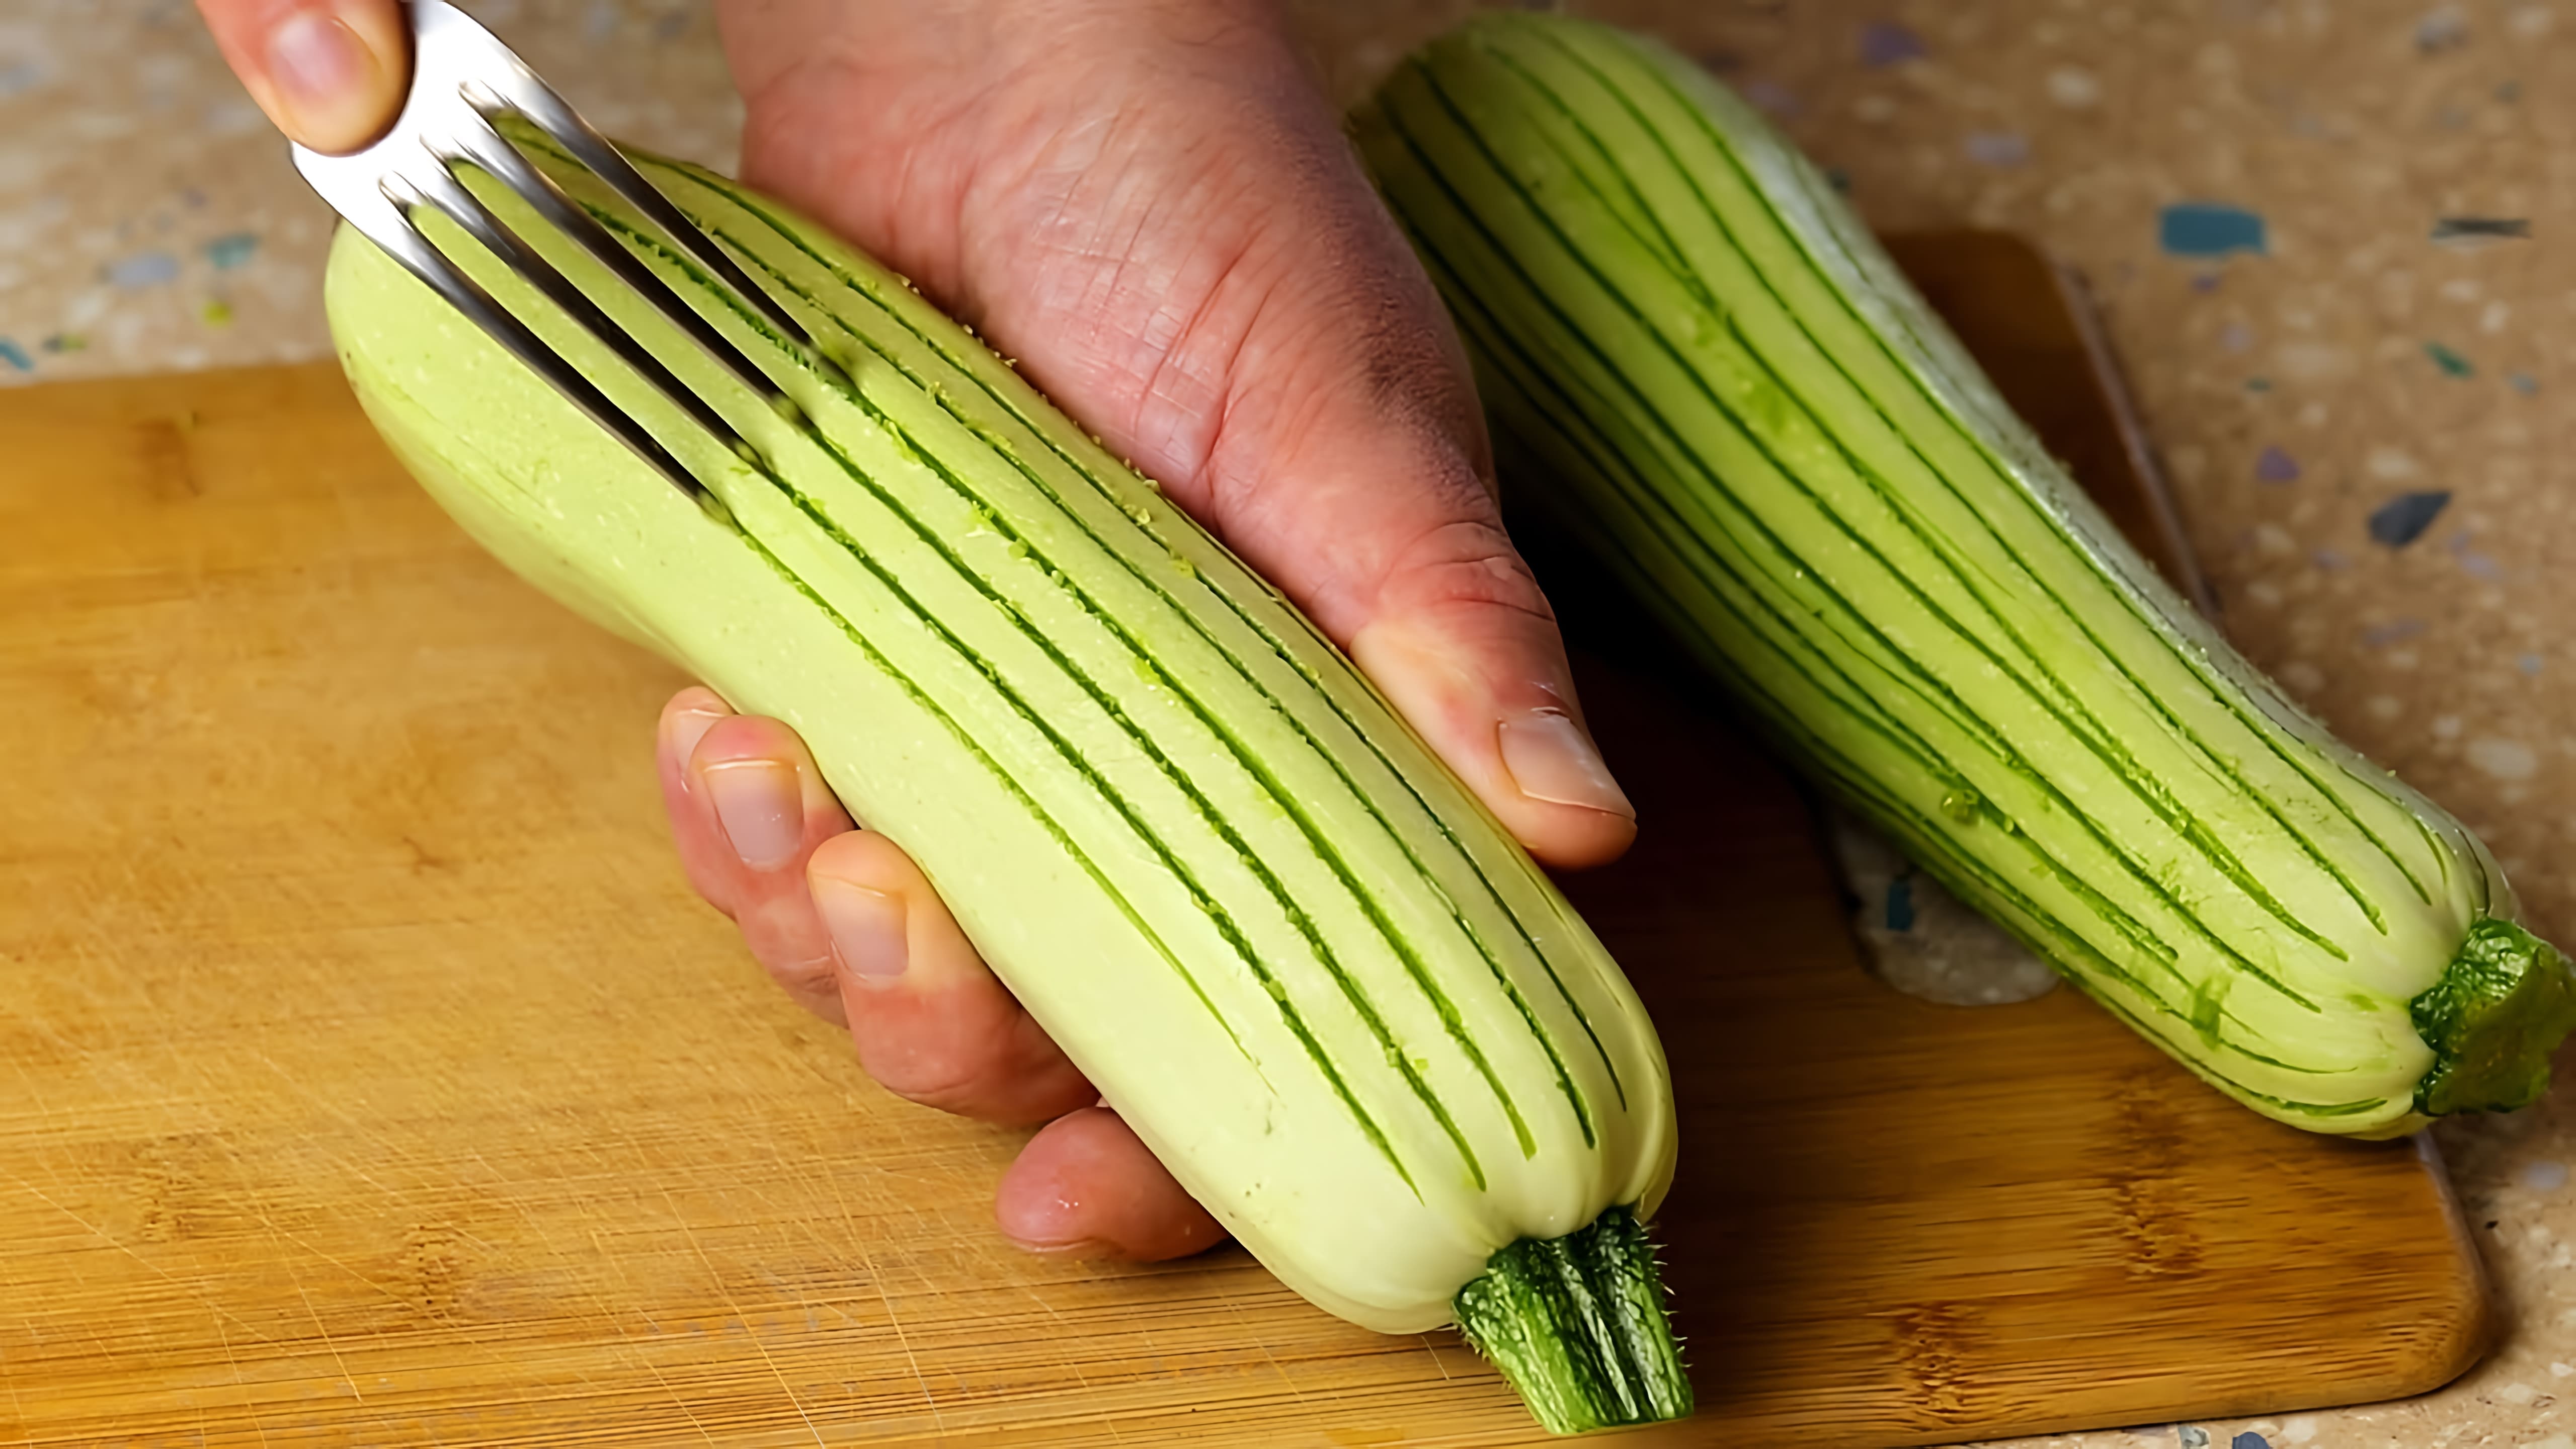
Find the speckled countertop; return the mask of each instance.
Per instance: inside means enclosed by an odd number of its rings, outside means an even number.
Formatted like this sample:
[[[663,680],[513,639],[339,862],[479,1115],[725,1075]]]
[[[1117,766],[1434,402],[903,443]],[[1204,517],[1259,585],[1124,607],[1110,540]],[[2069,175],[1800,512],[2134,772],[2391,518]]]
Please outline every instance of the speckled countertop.
[[[2576,412],[2576,252],[2576,1],[2184,0],[2161,4],[2070,0],[1577,0],[1584,13],[1657,30],[1737,85],[1843,176],[1863,213],[1883,228],[1969,223],[2020,229],[2084,271],[2101,301],[2237,640],[2345,736],[2456,810],[2495,847],[2548,935],[2576,940],[2576,594],[2554,581],[2576,566]],[[181,0],[0,0],[0,384],[313,358],[326,353],[316,282],[327,222]],[[2576,1082],[2530,1112],[2443,1129],[2443,1144],[2512,1318],[2509,1340],[2464,1382],[2421,1401],[2272,1420],[2108,1431],[2036,1444],[2575,1449],[2576,1233]],[[700,0],[484,0],[473,4],[609,131],[680,156],[729,165],[739,116]],[[1329,83],[1345,98],[1463,7],[1453,0],[1300,4]]]

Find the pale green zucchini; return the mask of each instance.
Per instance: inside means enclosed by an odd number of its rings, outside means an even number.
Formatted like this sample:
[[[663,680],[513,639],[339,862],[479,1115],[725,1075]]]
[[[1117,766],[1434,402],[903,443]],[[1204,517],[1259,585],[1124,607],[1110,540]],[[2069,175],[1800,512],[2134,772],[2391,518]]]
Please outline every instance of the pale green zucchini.
[[[1330,1312],[1385,1333],[1415,1333],[1461,1318],[1553,1429],[1677,1416],[1690,1404],[1639,1223],[1669,1186],[1675,1153],[1672,1089],[1656,1036],[1616,964],[1512,839],[1296,610],[898,278],[781,207],[707,171],[640,158],[646,172],[807,326],[837,369],[812,367],[657,238],[608,190],[530,137],[520,145],[782,384],[802,415],[767,410],[566,240],[488,183],[477,193],[723,412],[753,448],[734,457],[443,219],[423,218],[436,242],[659,436],[714,492],[702,511],[354,232],[341,232],[327,272],[328,315],[351,383],[384,436],[459,524],[535,585],[704,679],[739,709],[777,716],[799,731],[851,812],[918,861],[996,971],[1190,1192],[1285,1283]]]
[[[1595,24],[1546,15],[1487,13],[1408,59],[1354,118],[1360,146],[1462,325],[1495,430],[1535,505],[1585,541],[1698,657],[1732,684],[1793,758],[1886,829],[1947,886],[2003,923],[2093,997],[2230,1096],[2278,1120],[2320,1132],[2387,1137],[2447,1112],[2515,1107],[2534,1098],[2576,1013],[2568,960],[2522,928],[2502,871],[2461,824],[2340,744],[2242,660],[2164,585],[2043,451],[1812,167],[1740,99],[1666,47]]]

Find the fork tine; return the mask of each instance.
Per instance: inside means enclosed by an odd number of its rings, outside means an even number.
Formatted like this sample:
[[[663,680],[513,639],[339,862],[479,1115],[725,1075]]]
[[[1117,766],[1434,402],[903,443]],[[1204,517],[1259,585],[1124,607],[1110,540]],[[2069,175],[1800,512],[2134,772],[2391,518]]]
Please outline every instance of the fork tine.
[[[653,269],[588,216],[493,126],[493,116],[507,111],[526,118],[643,211],[685,252],[757,310],[819,370],[836,371],[806,330],[487,29],[445,0],[408,0],[414,65],[410,89],[392,129],[359,152],[331,155],[291,146],[296,167],[338,213],[693,500],[720,511],[723,503],[634,415],[613,400],[467,274],[419,228],[423,206],[447,216],[666,398],[695,426],[748,461],[759,456],[740,432],[520,236],[489,211],[461,181],[457,168],[471,163],[525,200],[544,222],[564,231],[764,402],[785,411],[786,392]]]
[[[667,280],[648,267],[495,129],[487,126],[462,128],[452,138],[466,156],[528,202],[551,224],[571,237],[623,281],[650,300],[716,362],[771,406],[788,400],[784,390],[717,329]]]
[[[397,261],[498,342],[689,497],[703,505],[716,503],[706,488],[642,426],[457,267],[402,214],[393,224],[370,227],[367,234]],[[391,198],[398,214],[404,210],[403,200]]]
[[[576,159],[645,214],[676,243],[762,313],[789,338],[819,360],[820,352],[811,335],[777,300],[755,282],[721,245],[691,220],[534,72],[523,67],[511,79],[522,94],[496,97],[570,151]]]
[[[414,180],[422,202],[440,210],[559,307],[701,427],[741,456],[753,456],[751,446],[707,401],[672,374],[666,366],[541,255],[489,211],[459,180],[441,168]]]

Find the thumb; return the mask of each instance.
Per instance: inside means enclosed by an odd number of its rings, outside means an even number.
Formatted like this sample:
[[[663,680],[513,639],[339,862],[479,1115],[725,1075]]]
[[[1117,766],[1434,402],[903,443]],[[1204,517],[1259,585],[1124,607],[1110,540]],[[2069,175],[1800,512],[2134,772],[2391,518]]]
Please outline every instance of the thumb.
[[[1612,775],[1584,722],[1556,618],[1532,572],[1505,534],[1492,499],[1472,465],[1454,456],[1442,470],[1460,475],[1453,485],[1394,490],[1377,495],[1380,507],[1407,517],[1378,519],[1389,539],[1411,537],[1413,542],[1373,560],[1374,586],[1354,590],[1344,622],[1352,660],[1535,857],[1551,866],[1581,867],[1607,863],[1625,851],[1636,833],[1635,809]]]
[[[382,135],[397,117],[410,80],[409,28],[396,0],[196,0],[225,60],[269,117],[288,137],[317,151],[346,154]]]
[[[1471,549],[1393,581],[1401,593],[1351,640],[1353,660],[1537,859],[1552,866],[1576,868],[1606,863],[1623,853],[1635,835],[1636,815],[1589,733],[1576,700],[1558,630],[1526,568],[1505,544],[1497,553]]]

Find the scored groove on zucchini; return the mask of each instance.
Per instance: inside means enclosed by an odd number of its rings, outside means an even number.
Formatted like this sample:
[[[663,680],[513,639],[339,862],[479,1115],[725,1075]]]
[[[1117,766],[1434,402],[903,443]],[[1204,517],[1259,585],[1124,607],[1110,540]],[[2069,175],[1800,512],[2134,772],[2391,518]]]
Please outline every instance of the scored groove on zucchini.
[[[1438,1011],[1450,1034],[1477,1069],[1509,1119],[1524,1157],[1535,1152],[1535,1145],[1516,1105],[1456,1016],[1455,1010],[1404,939],[1385,923],[1384,912],[1326,839],[1318,832],[1291,792],[1282,789],[1211,713],[1143,650],[1128,632],[1073,581],[1056,574],[1052,580],[1074,594],[1095,618],[1136,652],[1140,675],[1176,692],[1211,731],[1225,741],[1241,766],[1261,778],[1272,799],[1300,824],[1319,858],[1370,916],[1384,942],[1405,964],[1409,975]],[[1333,974],[1335,981],[1392,1063],[1396,1064],[1414,1095],[1436,1119],[1457,1150],[1472,1180],[1482,1189],[1486,1178],[1473,1150],[1437,1097],[1428,1089],[1392,1037],[1365,989],[1338,965],[1307,914],[1205,796],[1195,788],[1148,733],[1133,730],[1130,737],[1187,796],[1200,815],[1284,907],[1291,922]],[[1164,864],[1190,885],[1194,895],[1225,935],[1245,967],[1259,975],[1320,1067],[1331,1077],[1368,1134],[1410,1186],[1411,1176],[1368,1114],[1349,1094],[1339,1071],[1313,1040],[1249,945],[1243,941],[1222,906],[1204,891],[1186,864],[1156,843]],[[934,455],[915,448],[912,453],[978,511],[978,521],[1007,536],[1033,566],[1054,574],[1052,560],[998,518]],[[851,477],[874,493],[917,536],[969,579],[974,577],[930,529],[864,475],[845,452],[818,434],[817,439]],[[693,266],[677,250],[655,242],[612,214],[601,218],[634,247],[679,270],[697,285],[715,292],[713,280]],[[1043,634],[1021,620],[1021,631],[1105,711],[1115,715],[1120,709],[1097,681],[1050,643]],[[799,508],[864,563],[867,557],[856,541],[845,537],[804,495],[796,495]],[[753,310],[726,297],[724,301],[746,325],[760,330],[785,358],[793,359],[781,340],[769,333]],[[1115,790],[1103,786],[1103,794],[1119,804],[1142,835],[1151,840],[1153,834],[1130,812]],[[1016,611],[987,585],[977,582],[978,593],[1016,619]],[[937,630],[952,647],[963,647],[939,626],[934,616],[915,607],[925,626]],[[1559,1060],[1554,1044],[1533,1019],[1529,1025],[1553,1061]],[[1588,1129],[1588,1114],[1569,1078],[1564,1082],[1575,1110]],[[1048,726],[1013,696],[1013,705],[1043,730]],[[870,566],[888,588],[901,595],[901,587]],[[891,429],[892,423],[872,411],[872,420]],[[1079,756],[1067,747],[1066,756],[1079,767]],[[557,153],[556,160],[569,163],[570,158]],[[865,402],[844,388],[855,402]],[[714,232],[722,240],[730,240],[720,231]]]
[[[2566,959],[2522,929],[2500,870],[2460,824],[2335,742],[2195,618],[2050,461],[1815,171],[1735,96],[1660,44],[1562,16],[1484,14],[1407,60],[1355,117],[1361,148],[1459,322],[1517,488],[1593,550],[1687,646],[1741,693],[1788,751],[2090,994],[2226,1092],[2270,1115],[2321,1131],[2389,1136],[2444,1110],[2520,1105],[2545,1077],[2546,1053],[2576,1020]],[[2438,989],[2486,940],[2503,941],[2471,992]]]
[[[326,293],[345,368],[379,430],[443,506],[502,561],[586,615],[692,670],[736,706],[795,727],[854,816],[906,847],[1005,982],[1198,1200],[1282,1279],[1322,1307],[1383,1332],[1416,1332],[1453,1319],[1455,1296],[1516,1243],[1549,1241],[1660,1200],[1673,1170],[1672,1092],[1659,1045],[1618,968],[1526,855],[1314,627],[1145,481],[1075,429],[986,348],[881,268],[773,204],[701,169],[639,158],[650,177],[807,327],[830,365],[815,367],[547,143],[515,130],[511,139],[794,398],[783,412],[764,406],[503,189],[470,175],[468,188],[720,411],[751,447],[742,458],[700,431],[456,228],[424,216],[432,240],[662,440],[714,497],[703,510],[669,487],[353,232],[335,242]]]
[[[1301,808],[1295,794],[1265,772],[1257,757],[1244,749],[1240,741],[1224,729],[1220,718],[1208,712],[1199,701],[1189,696],[1178,681],[1153,660],[1151,653],[1138,644],[1117,622],[1116,617],[1086,598],[1085,602],[1106,625],[1120,632],[1122,640],[1137,650],[1137,657],[1164,686],[1180,691],[1212,726],[1222,734],[1245,767],[1262,773],[1265,786],[1294,816],[1322,855],[1330,862],[1346,888],[1367,905],[1383,936],[1392,947],[1405,955],[1408,968],[1428,991],[1437,992],[1437,986],[1429,981],[1418,958],[1400,934],[1385,922],[1380,904],[1351,874],[1323,837],[1309,814]],[[1519,1007],[1533,1034],[1538,1037],[1554,1066],[1557,1082],[1583,1130],[1588,1146],[1592,1140],[1591,1112],[1564,1065],[1555,1042],[1520,998],[1517,986],[1506,975],[1491,946],[1485,942],[1475,926],[1451,905],[1451,916],[1476,944],[1479,953],[1497,981]],[[1582,1027],[1614,1089],[1624,1097],[1624,1089],[1619,1086],[1616,1063],[1610,1060],[1582,1007],[1557,976],[1554,965],[1538,950],[1529,930],[1508,902],[1480,874],[1476,880],[1485,887],[1485,893],[1504,913],[1522,944],[1537,956],[1548,975],[1551,985]],[[712,282],[676,251],[646,236],[607,208],[589,204],[585,209],[632,245],[653,250],[667,263],[685,272],[694,282],[714,292]],[[756,200],[747,196],[737,187],[697,168],[684,166],[684,171],[693,179],[740,205],[783,239],[814,255],[797,237],[793,229],[762,209]],[[810,305],[815,301],[794,287],[793,283],[762,262],[755,253],[719,229],[712,229],[719,239],[729,243],[738,256],[746,258],[757,273],[782,291]],[[1283,710],[1283,715],[1298,732],[1365,806],[1369,799],[1331,751],[1324,748],[1298,720],[1294,712]],[[1510,1107],[1508,1094],[1479,1056],[1479,1069],[1510,1112],[1518,1142],[1525,1157],[1535,1150],[1529,1132],[1516,1109]],[[1264,640],[1282,657],[1305,673],[1312,684],[1311,670],[1284,641],[1264,631]],[[1145,505],[1139,504],[1126,511],[1142,533],[1159,543],[1152,526],[1152,513]],[[1034,472],[1021,467],[1020,472],[1056,506],[1063,507],[1063,500]],[[972,428],[983,427],[959,411],[958,405],[944,394],[934,392],[933,396],[942,407]],[[1017,544],[1025,546],[1026,542],[1004,521],[988,513],[983,520]],[[526,144],[551,156],[560,164],[571,164],[571,158],[540,139],[530,138]],[[1369,738],[1327,694],[1329,705],[1365,746]],[[755,327],[766,335],[768,331],[756,314],[726,300],[748,326]],[[1444,1020],[1449,1021],[1453,1037],[1457,1037],[1465,1049],[1474,1050],[1472,1041],[1455,1022],[1454,1013],[1444,1010]],[[1121,562],[1138,581],[1170,596],[1142,574],[1132,562],[1121,558]],[[1005,456],[1009,457],[1009,446],[1004,440],[990,435],[989,427],[978,433]],[[1405,842],[1404,833],[1395,830],[1372,805],[1371,812],[1397,841]],[[1219,592],[1219,601],[1248,623],[1253,622],[1229,597]],[[1049,447],[1069,464],[1081,471],[1084,465],[1049,442]],[[1443,820],[1437,826],[1453,848],[1460,848],[1453,832]],[[1259,683],[1236,661],[1236,674],[1258,691]],[[1011,406],[989,388],[982,388],[982,394],[987,400]],[[1419,868],[1421,864],[1418,854],[1407,841],[1405,848],[1408,858]],[[1262,691],[1263,702],[1275,708],[1281,707],[1279,700],[1267,691]],[[1085,471],[1085,479],[1104,492],[1108,491],[1098,477]],[[1029,420],[1014,409],[1012,415],[1026,427]],[[1430,814],[1429,807],[1416,792],[1413,798]],[[872,413],[881,426],[892,426],[885,419]],[[1192,620],[1194,630],[1207,638],[1205,631]],[[963,485],[951,477],[947,480],[964,492]],[[931,467],[937,468],[936,458],[925,458]],[[1042,430],[1036,430],[1041,442],[1047,441]],[[887,313],[888,321],[900,321],[891,313]],[[855,290],[858,284],[844,277]],[[1433,889],[1439,890],[1438,882],[1433,880]],[[873,346],[860,337],[862,344]],[[1078,591],[1079,585],[1068,585]],[[852,394],[854,401],[863,401]]]

